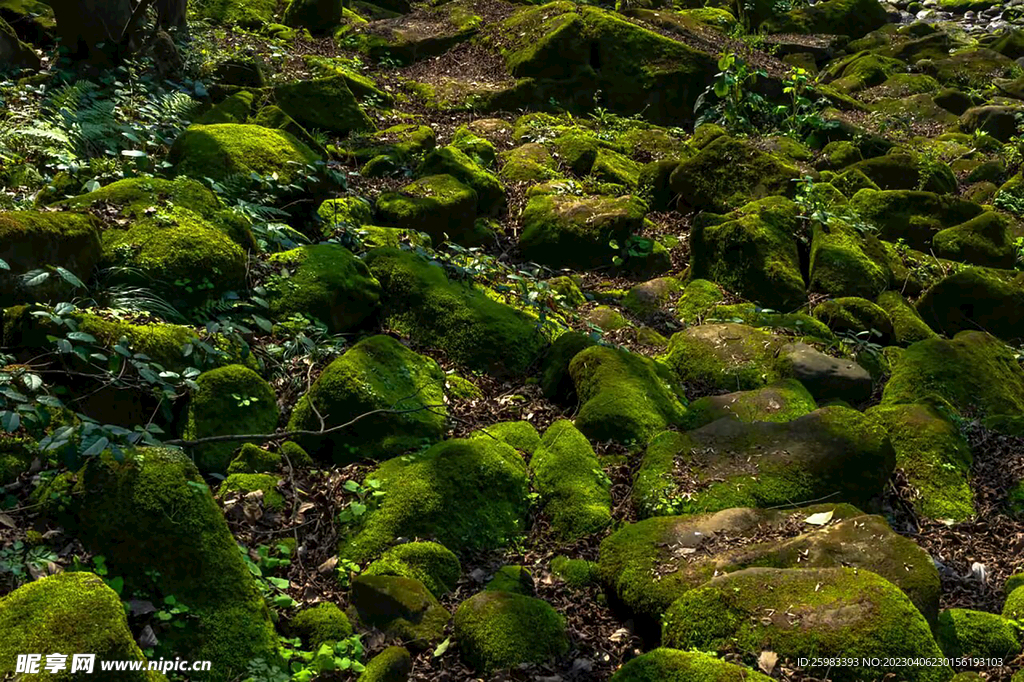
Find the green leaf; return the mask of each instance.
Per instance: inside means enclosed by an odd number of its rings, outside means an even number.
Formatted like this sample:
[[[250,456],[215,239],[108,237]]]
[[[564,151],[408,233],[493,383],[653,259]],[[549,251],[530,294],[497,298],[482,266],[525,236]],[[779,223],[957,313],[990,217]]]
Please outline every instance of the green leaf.
[[[433,652],[433,657],[437,658],[443,655],[447,651],[450,646],[451,642],[451,637],[447,638],[437,646]]]
[[[96,338],[88,333],[77,331],[73,332],[69,332],[66,337],[71,340],[86,343],[96,343]]]
[[[148,157],[148,153],[144,151],[140,150],[122,150],[120,155],[134,158]]]
[[[0,412],[0,425],[8,432],[14,432],[19,428],[21,420],[20,416],[17,412],[11,411]]]
[[[109,443],[109,439],[105,437],[100,437],[81,454],[84,456],[89,457],[98,455],[106,449]]]
[[[57,272],[66,282],[70,283],[73,287],[85,289],[86,285],[75,275],[65,268],[59,266],[55,268]]]
[[[23,284],[28,287],[33,287],[41,285],[49,279],[51,273],[41,270],[33,270],[25,275],[23,278]]]
[[[0,270],[10,270],[10,267],[8,263],[2,259],[0,259]]]

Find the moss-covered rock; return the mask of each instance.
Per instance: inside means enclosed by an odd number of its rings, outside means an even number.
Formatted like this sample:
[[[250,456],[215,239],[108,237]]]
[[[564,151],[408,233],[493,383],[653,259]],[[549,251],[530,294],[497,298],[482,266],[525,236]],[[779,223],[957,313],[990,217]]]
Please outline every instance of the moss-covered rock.
[[[760,307],[752,303],[742,303],[730,305],[716,305],[705,319],[708,323],[729,323],[745,325],[770,331],[779,330],[807,337],[813,337],[826,341],[832,341],[835,337],[824,323],[805,313],[784,313]]]
[[[318,154],[287,132],[249,124],[215,124],[211,125],[194,125],[185,130],[173,144],[168,159],[176,172],[197,179],[210,178],[220,182],[234,175],[249,175],[254,172],[265,176],[276,172],[281,182],[288,183],[295,177],[295,164],[304,165],[320,160]]]
[[[380,299],[380,286],[362,261],[345,248],[334,244],[320,244],[301,247],[272,255],[268,260],[275,268],[275,274],[264,286],[270,306],[269,311],[277,319],[283,319],[298,313],[325,322],[331,333],[345,333],[356,327],[374,311]]]
[[[343,6],[342,0],[291,0],[288,5],[283,16],[283,20],[286,25],[297,28],[304,28],[315,34],[323,34],[329,32],[340,24],[342,20]]]
[[[412,253],[392,248],[378,248],[367,254],[365,261],[385,292],[382,298],[383,320],[389,327],[413,338],[417,343],[443,349],[450,359],[471,369],[502,375],[516,375],[524,373],[548,344],[547,337],[538,328],[537,322],[524,313],[493,299],[483,291],[469,284],[449,281],[443,269]]]
[[[616,242],[623,244],[632,235],[640,231],[647,208],[638,198],[627,196],[614,198],[601,196],[581,197],[569,195],[540,195],[531,198],[523,212],[522,219],[523,227],[519,242],[525,258],[557,268],[569,267],[580,269],[609,265],[616,252],[610,244]]]
[[[105,556],[111,574],[125,578],[125,590],[146,589],[156,572],[156,586],[161,594],[174,595],[196,617],[189,628],[169,633],[163,640],[183,657],[220,662],[205,679],[226,680],[245,672],[249,662],[257,658],[271,659],[276,653],[277,641],[267,608],[216,503],[192,462],[180,452],[142,447],[118,463],[108,454],[90,459],[78,475],[66,514],[59,514],[61,522],[91,551]]]
[[[0,485],[5,485],[12,482],[23,472],[29,469],[32,461],[38,454],[37,444],[35,440],[27,437],[20,437],[5,433],[0,436]]]
[[[398,414],[378,413],[364,418],[344,429],[322,435],[301,435],[296,441],[316,459],[323,461],[348,462],[364,458],[383,459],[442,439],[445,424],[444,391],[444,374],[435,362],[410,350],[391,337],[378,335],[360,341],[328,366],[295,406],[288,424],[288,430],[318,431],[322,426],[327,430],[345,424],[356,417],[375,410],[399,410]]]
[[[504,545],[524,528],[527,508],[527,471],[522,458],[513,447],[490,438],[470,438],[444,441],[423,452],[388,461],[367,477],[378,481],[385,494],[379,507],[368,514],[368,518],[355,534],[342,541],[341,556],[359,561],[371,558],[383,551],[398,537],[432,537],[456,553],[471,549],[493,549]]]
[[[550,400],[567,403],[575,396],[575,386],[569,371],[570,363],[578,353],[596,343],[591,336],[571,331],[560,335],[546,351],[541,362],[541,372],[540,385],[544,396]]]
[[[908,598],[897,587],[870,571],[844,568],[798,569],[752,568],[718,577],[679,598],[666,612],[663,627],[663,644],[682,649],[694,647],[704,651],[736,651],[752,663],[765,648],[785,657],[795,657],[811,651],[826,658],[884,659],[888,656],[941,658],[942,654],[930,633],[927,623]],[[878,677],[890,671],[911,682],[944,682],[952,676],[951,668],[936,666],[883,667],[875,666],[827,667],[836,680],[856,680]],[[766,612],[778,614],[778,618],[763,617]]]
[[[387,634],[404,642],[414,649],[421,650],[442,639],[444,630],[450,618],[450,614],[421,582],[412,578],[388,575],[361,575],[352,582],[351,603],[359,621],[363,625],[378,628]]]
[[[63,267],[83,282],[89,279],[101,256],[100,223],[90,216],[65,213],[30,211],[0,212],[0,257],[9,267],[0,272],[0,306],[70,297],[71,287],[53,272],[49,281],[40,287],[25,287],[20,276],[30,271],[48,266]]]
[[[1008,593],[1002,612],[1003,616],[1011,620],[1018,621],[1024,620],[1024,590],[1018,587]]]
[[[903,190],[932,192],[939,194],[950,194],[956,192],[957,180],[948,165],[937,161],[926,164],[914,154],[897,152],[865,159],[851,166],[850,170],[859,170],[882,190]]]
[[[665,432],[650,440],[633,488],[633,497],[641,516],[719,511],[731,507],[766,507],[810,501],[829,495],[838,501],[867,506],[882,490],[896,462],[893,448],[884,429],[854,409],[835,406],[820,409],[786,423],[754,422],[748,423],[733,419],[722,419],[685,434]]]
[[[997,614],[966,609],[953,608],[944,610],[939,616],[935,637],[944,654],[953,658],[998,658],[1008,660],[1012,659],[1021,652],[1018,630],[1013,622]]]
[[[541,445],[541,436],[530,422],[520,420],[501,422],[479,429],[471,434],[470,437],[491,438],[507,444],[531,457]]]
[[[901,294],[895,291],[886,291],[879,294],[876,302],[888,315],[893,327],[893,340],[900,345],[909,345],[918,341],[936,337],[936,333],[922,320],[915,307],[908,302]]]
[[[800,342],[785,345],[780,349],[775,367],[780,376],[794,378],[800,381],[820,404],[833,401],[841,401],[848,404],[859,405],[868,401],[871,397],[874,385],[871,373],[857,362],[847,358],[838,358],[827,355],[809,344]]]
[[[929,406],[913,404],[876,406],[868,410],[866,414],[880,423],[886,429],[895,451],[897,467],[903,469],[910,483],[917,492],[911,503],[919,515],[929,518],[962,521],[974,515],[973,494],[969,481],[972,458],[969,446],[955,426]]]
[[[98,661],[121,660],[146,661],[134,640],[118,595],[95,574],[88,572],[64,572],[28,583],[0,599],[0,665],[6,671],[14,671],[19,654],[40,653],[44,656],[39,668],[44,671],[47,653],[66,652],[69,670],[72,652],[95,654]],[[122,673],[117,678],[136,682],[157,682],[164,679],[164,675],[144,670]],[[30,676],[37,679],[84,679],[86,674],[44,674]]]
[[[885,310],[873,302],[866,299],[855,297],[841,297],[823,302],[813,309],[812,314],[836,332],[858,333],[869,332],[869,338],[872,342],[884,344],[888,343],[894,332],[892,322]]]
[[[284,459],[281,454],[270,452],[251,443],[246,443],[241,446],[237,455],[231,461],[227,469],[227,474],[244,473],[248,474],[273,472],[279,467]]]
[[[248,121],[252,108],[254,96],[250,90],[243,90],[233,94],[211,108],[194,122],[205,125],[212,124],[234,123],[243,124]]]
[[[531,597],[502,591],[484,591],[463,602],[456,611],[454,619],[455,633],[462,656],[477,671],[487,674],[498,670],[512,668],[523,663],[543,663],[554,657],[567,653],[569,645],[564,619],[545,601]]]
[[[264,473],[255,474],[243,473],[234,473],[227,476],[218,488],[217,495],[222,497],[231,493],[240,493],[243,497],[258,491],[261,495],[262,506],[274,511],[281,511],[285,504],[285,497],[276,489],[281,479],[277,476]]]
[[[461,574],[461,566],[456,555],[442,545],[431,542],[411,542],[398,545],[387,550],[363,571],[361,575],[391,575],[417,579],[437,598],[454,590]]]
[[[936,255],[942,258],[995,268],[1012,268],[1016,260],[1016,256],[1010,231],[1010,221],[1002,215],[992,211],[987,211],[964,223],[939,231],[933,237],[932,242]]]
[[[196,380],[197,387],[190,399],[181,436],[188,441],[214,436],[248,434],[270,434],[277,427],[278,409],[274,392],[268,383],[250,368],[240,365],[229,365],[201,373]],[[206,473],[225,473],[234,453],[244,441],[240,440],[199,444],[193,448],[193,457],[199,470]]]
[[[494,143],[472,131],[468,126],[459,126],[452,137],[451,146],[462,152],[481,166],[487,168],[495,167],[497,159],[497,153]]]
[[[281,109],[302,126],[310,130],[320,130],[344,135],[352,131],[368,130],[373,128],[373,123],[360,107],[348,84],[348,80],[342,74],[328,78],[299,81],[278,86],[273,90],[276,103]]]
[[[511,182],[542,182],[560,177],[557,164],[550,152],[540,144],[530,142],[500,154],[501,166],[498,176],[503,180]]]
[[[376,209],[377,213],[383,223],[406,229],[413,229],[426,232],[437,245],[447,239],[466,246],[480,245],[491,236],[489,231],[479,229],[475,221],[478,205],[478,193],[471,187],[467,186],[451,175],[441,174],[424,177],[404,187],[400,191],[383,193],[377,198]]]
[[[479,210],[483,213],[493,215],[498,213],[505,207],[505,195],[503,186],[494,174],[484,168],[462,151],[454,146],[447,146],[434,150],[425,156],[417,171],[420,175],[446,175],[451,176],[472,189],[477,193]]]
[[[685,397],[666,367],[653,360],[624,350],[601,346],[592,346],[576,354],[569,366],[569,372],[574,382],[581,406],[574,424],[587,438],[597,441],[614,440],[621,443],[643,444],[658,431],[679,423],[685,413]]]
[[[322,644],[339,641],[348,638],[352,633],[352,626],[347,616],[337,605],[331,602],[322,602],[311,607],[304,609],[294,616],[288,623],[288,631],[294,636],[300,637],[305,645],[312,651],[316,651]]]
[[[383,650],[371,659],[358,679],[358,682],[406,682],[412,669],[412,659],[408,650],[400,646],[390,646]]]
[[[608,480],[603,474],[598,459],[586,438],[568,420],[559,420],[546,429],[541,445],[530,460],[530,467],[534,476],[534,484],[543,501],[545,513],[550,517],[552,530],[557,537],[569,541],[577,539],[602,529],[611,523],[611,499]]]
[[[839,33],[855,38],[859,38],[870,32],[883,26],[887,21],[886,11],[877,0],[827,0],[813,6],[797,8],[770,20],[764,25],[767,32],[780,33],[792,32],[810,34],[834,34]]]
[[[274,21],[274,17],[278,4],[277,0],[199,0],[194,8],[197,16],[211,20],[215,23],[225,25],[236,25],[250,29],[258,29]]]
[[[813,227],[809,267],[808,290],[835,297],[852,296],[873,298],[889,286],[892,276],[891,268],[878,256],[881,245],[873,236],[859,234],[854,228],[840,222],[825,226],[818,223]]]
[[[670,367],[681,382],[688,384],[695,383],[709,388],[727,390],[748,390],[761,387],[779,377],[773,368],[774,358],[785,339],[753,327],[732,323],[696,325],[671,336],[667,354],[662,359]]]
[[[748,204],[727,216],[703,216],[695,220],[690,233],[691,277],[713,281],[742,296],[773,308],[792,309],[806,301],[805,288],[795,236],[801,229],[800,209],[796,204],[782,197],[773,197]]]
[[[725,296],[720,286],[706,279],[694,278],[689,281],[676,301],[675,308],[678,317],[684,324],[696,324],[702,322],[718,305],[724,301]]]
[[[746,421],[787,422],[814,411],[817,407],[814,399],[803,385],[795,379],[784,379],[762,388],[720,395],[700,398],[689,405],[684,422],[685,427],[691,429],[701,427],[723,417],[731,417]]]
[[[792,196],[795,190],[794,180],[801,176],[797,168],[730,136],[723,135],[713,140],[695,156],[682,162],[671,175],[670,184],[673,191],[678,194],[681,205],[697,210],[726,211],[742,206],[750,201],[776,195]]]
[[[599,566],[594,562],[582,559],[573,559],[562,555],[554,557],[551,561],[551,571],[572,589],[583,589],[599,581]]]
[[[903,240],[913,248],[927,251],[935,235],[940,231],[963,223],[979,216],[983,210],[978,204],[956,197],[943,196],[932,191],[920,191],[913,189],[894,189],[882,191],[860,190],[851,200],[851,207],[861,219],[878,228],[878,236],[889,241]]]
[[[674,296],[683,286],[679,280],[673,277],[661,277],[636,285],[630,289],[622,301],[622,305],[635,315],[642,318],[650,316],[668,304]]]
[[[650,682],[656,680],[660,682],[766,682],[771,679],[754,670],[730,663],[707,653],[692,651],[684,651],[661,647],[648,652],[626,662],[611,678],[611,682]]]
[[[1018,341],[1024,338],[1024,274],[1016,271],[1007,271],[976,267],[963,269],[940,280],[927,290],[917,304],[918,313],[932,329],[951,337],[964,330],[982,329],[993,335],[1008,341]]]
[[[962,331],[951,340],[935,338],[917,342],[907,348],[895,366],[883,393],[882,404],[889,405],[895,404],[922,403],[955,413],[966,412],[988,416],[1021,414],[1024,410],[1024,372],[1004,344],[991,335],[976,331]]]
[[[483,590],[504,592],[532,596],[534,592],[534,583],[532,574],[530,570],[520,565],[505,565],[498,569],[486,584]]]

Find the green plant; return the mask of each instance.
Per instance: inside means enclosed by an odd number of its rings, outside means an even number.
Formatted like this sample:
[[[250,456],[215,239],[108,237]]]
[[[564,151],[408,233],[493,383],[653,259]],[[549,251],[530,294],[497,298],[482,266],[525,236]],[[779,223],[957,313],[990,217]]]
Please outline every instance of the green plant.
[[[343,525],[358,524],[367,512],[371,511],[378,506],[385,493],[380,488],[380,482],[375,479],[367,479],[363,485],[351,479],[344,483],[343,488],[345,492],[355,496],[355,499],[349,499],[343,506],[337,517],[339,523]]]
[[[273,610],[288,609],[298,604],[286,591],[291,585],[288,579],[265,574],[260,562],[252,559],[247,548],[239,543],[238,548],[248,569],[268,606]],[[258,553],[257,559],[261,558]]]
[[[34,574],[45,574],[50,564],[58,560],[57,554],[45,545],[32,545],[21,540],[17,540],[0,550],[0,586],[5,592],[15,589],[22,584],[34,578]]]
[[[655,241],[649,238],[636,235],[631,235],[620,245],[618,241],[614,240],[610,241],[609,246],[615,253],[612,259],[614,265],[620,267],[626,264],[630,259],[634,260],[646,258],[652,253],[655,245]]]
[[[750,89],[759,77],[767,77],[767,73],[760,69],[751,68],[745,60],[733,53],[724,53],[720,56],[717,64],[719,71],[715,76],[713,82],[698,98],[695,105],[695,112],[697,116],[697,125],[710,121],[720,121],[730,132],[743,133],[753,130],[758,120],[764,116],[766,106],[764,98]]]

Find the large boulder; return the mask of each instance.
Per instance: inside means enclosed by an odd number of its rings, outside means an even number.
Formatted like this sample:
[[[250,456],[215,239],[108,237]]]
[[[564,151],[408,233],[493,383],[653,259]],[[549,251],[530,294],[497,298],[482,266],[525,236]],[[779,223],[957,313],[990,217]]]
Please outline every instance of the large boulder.
[[[447,173],[423,177],[395,192],[383,192],[377,199],[376,210],[382,224],[426,232],[436,245],[449,240],[465,246],[478,246],[492,236],[487,230],[478,229],[476,222],[478,196],[477,191]]]
[[[218,436],[247,434],[271,434],[276,429],[279,416],[275,393],[269,384],[253,370],[241,365],[229,365],[204,372],[196,378],[196,389],[192,392],[186,413],[182,437],[189,440]],[[210,442],[196,446],[192,452],[194,461],[201,472],[225,474],[234,454],[244,441]]]
[[[145,667],[145,658],[133,638],[119,596],[96,575],[89,572],[65,572],[28,583],[0,599],[0,669],[10,672],[15,670],[18,657],[23,654],[41,654],[40,671],[45,669],[47,653],[64,653],[69,671],[73,654],[90,654],[96,656],[95,671],[99,671],[101,661],[141,661]],[[143,669],[137,672],[125,672],[117,675],[118,679],[133,682],[158,682],[165,679],[164,675]],[[76,675],[31,675],[38,679],[88,679],[89,675],[83,672]]]
[[[964,330],[983,330],[1006,341],[1017,342],[1024,340],[1024,274],[1016,271],[972,267],[963,269],[940,280],[927,290],[918,302],[917,310],[932,329],[951,337]]]
[[[706,653],[693,651],[683,651],[661,647],[648,652],[626,662],[611,678],[611,682],[632,682],[671,681],[676,680],[694,682],[768,682],[770,678],[754,670],[730,663]]]
[[[589,442],[568,420],[560,420],[552,424],[545,432],[540,446],[531,457],[530,466],[534,479],[534,484],[541,496],[544,512],[549,516],[553,533],[563,540],[575,540],[607,527],[611,522],[611,498],[608,481]]]
[[[319,155],[289,133],[252,124],[213,124],[209,125],[193,125],[186,129],[172,145],[168,158],[177,173],[197,179],[210,178],[219,182],[236,175],[249,176],[251,172],[266,176],[276,172],[281,182],[288,183],[295,177],[295,164],[301,166],[319,160]]]
[[[772,197],[753,202],[725,216],[705,214],[694,220],[690,235],[690,277],[710,280],[743,297],[768,307],[788,310],[798,307],[806,301],[805,285],[801,271],[800,255],[795,237],[803,229],[799,206],[782,197]]]
[[[873,390],[873,382],[869,371],[853,360],[830,356],[805,343],[799,342],[782,346],[776,365],[778,373],[783,376],[799,380],[817,401],[824,402],[839,400],[856,405],[869,401]]]
[[[689,404],[684,422],[685,427],[691,429],[704,426],[724,417],[731,417],[748,422],[762,421],[767,422],[787,422],[814,411],[817,407],[814,398],[800,382],[794,379],[783,379],[761,388],[701,398]]]
[[[867,515],[847,504],[820,504],[809,507],[786,510],[735,508],[709,514],[657,517],[626,525],[601,543],[599,567],[602,579],[625,608],[642,619],[655,620],[679,597],[716,576],[754,566],[828,568],[843,566],[872,570],[900,587],[933,623],[938,613],[940,587],[938,573],[929,556],[912,541],[893,532],[881,516]]]
[[[432,150],[424,158],[417,171],[420,175],[449,175],[476,191],[480,213],[497,214],[504,208],[506,200],[504,188],[496,176],[455,146],[447,146]]]
[[[495,549],[504,545],[521,532],[525,525],[528,502],[527,468],[518,452],[509,445],[490,438],[470,438],[444,441],[422,452],[388,461],[367,476],[367,480],[376,480],[384,494],[379,507],[371,511],[356,532],[342,541],[341,556],[357,561],[363,561],[377,556],[401,537],[433,538],[455,552]]]
[[[935,235],[941,231],[968,221],[982,214],[982,206],[958,197],[945,196],[929,191],[895,189],[882,191],[865,189],[856,193],[851,201],[851,207],[861,219],[878,229],[878,237],[894,242],[901,238],[912,248],[928,251]]]
[[[585,436],[596,441],[614,440],[621,443],[645,444],[649,438],[662,429],[679,423],[685,413],[684,394],[666,367],[658,362],[626,350],[602,346],[592,346],[577,353],[569,365],[569,371],[574,382],[581,406],[575,421],[576,426]]]
[[[460,604],[454,616],[455,633],[462,656],[477,671],[486,674],[528,663],[543,663],[554,657],[568,653],[569,642],[564,619],[545,601],[528,596],[505,591],[489,590],[481,592]]]
[[[77,475],[66,510],[49,511],[90,551],[105,556],[110,573],[124,578],[126,594],[135,589],[152,589],[153,579],[160,594],[175,596],[195,617],[193,627],[167,633],[166,643],[187,658],[215,661],[219,664],[201,679],[228,680],[244,674],[252,659],[274,657],[278,643],[269,612],[220,510],[191,460],[177,451],[141,447],[118,462],[108,453],[91,459]]]
[[[344,75],[337,75],[327,78],[299,81],[277,86],[273,91],[276,104],[296,122],[308,130],[320,130],[344,135],[352,131],[373,130],[373,123],[360,107],[348,85],[348,81]]]
[[[360,575],[352,582],[351,599],[353,610],[359,622],[364,626],[376,628],[419,651],[441,640],[450,615],[433,594],[417,579],[399,576],[379,575]]]
[[[845,568],[787,569],[772,568],[752,568],[718,577],[678,598],[665,614],[662,635],[664,646],[714,652],[737,651],[745,661],[755,662],[763,650],[771,650],[783,658],[807,657],[809,652],[825,661],[819,666],[809,665],[809,672],[828,674],[832,679],[846,681],[877,679],[890,672],[909,682],[946,682],[953,674],[949,667],[938,665],[899,665],[900,658],[943,658],[926,621],[905,594],[888,581],[867,570]],[[857,665],[837,666],[826,661],[838,658],[857,659]]]
[[[858,38],[883,26],[888,21],[886,9],[877,0],[826,0],[815,5],[794,9],[768,21],[765,26],[766,31],[772,33],[837,34]]]
[[[522,375],[549,343],[536,320],[524,313],[494,299],[481,289],[466,283],[450,281],[442,268],[413,253],[395,248],[377,248],[368,253],[365,260],[372,274],[382,285],[382,315],[384,323],[393,329],[410,336],[416,343],[443,349],[450,359],[471,369],[502,375]]]
[[[728,417],[687,433],[663,432],[650,441],[634,485],[633,498],[641,517],[686,513],[702,513],[743,506],[769,507],[825,498],[865,506],[882,492],[895,464],[895,455],[885,430],[861,413],[846,407],[834,406],[820,409],[786,423],[744,422]]]
[[[615,241],[624,246],[630,236],[641,230],[647,206],[640,200],[632,196],[614,197],[596,196],[580,197],[569,195],[538,195],[530,199],[522,215],[523,228],[519,242],[524,255],[528,259],[556,268],[568,268],[585,269],[610,265],[617,251],[611,244]]]
[[[321,435],[301,435],[296,441],[316,459],[329,462],[350,462],[365,458],[384,459],[441,439],[444,433],[446,410],[444,406],[444,374],[435,361],[410,350],[389,336],[379,335],[362,340],[328,366],[296,404],[288,424],[289,430],[326,431]],[[385,411],[369,415],[342,429],[330,431],[360,416],[379,410]]]
[[[276,320],[284,320],[295,313],[320,320],[326,324],[329,332],[335,334],[349,332],[374,312],[381,295],[380,285],[363,262],[344,247],[334,244],[317,244],[298,248],[272,255],[267,261],[275,270],[275,276],[264,284],[271,314]]]
[[[785,338],[750,326],[730,322],[692,326],[672,336],[666,354],[662,359],[682,383],[713,390],[747,390],[761,387],[779,378],[774,368],[776,354],[785,342]]]
[[[442,545],[431,542],[410,542],[397,545],[385,551],[382,556],[363,570],[361,576],[387,575],[418,579],[434,596],[439,598],[455,589],[461,573],[461,565],[455,554]]]
[[[708,144],[695,156],[680,163],[670,177],[671,190],[678,195],[681,208],[722,212],[737,208],[751,201],[777,195],[792,196],[795,191],[795,180],[801,176],[800,171],[794,166],[731,136],[722,135]]]

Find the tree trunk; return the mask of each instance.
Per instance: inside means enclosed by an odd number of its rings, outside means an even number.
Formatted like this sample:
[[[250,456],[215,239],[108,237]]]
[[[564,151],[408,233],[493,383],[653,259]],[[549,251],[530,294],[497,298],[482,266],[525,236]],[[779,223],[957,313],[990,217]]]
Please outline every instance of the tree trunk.
[[[122,35],[132,18],[132,6],[130,0],[52,0],[51,5],[53,9],[61,44],[69,50],[69,56],[77,61],[82,61],[95,66],[109,66],[116,63],[135,48],[133,31],[126,36]]]

